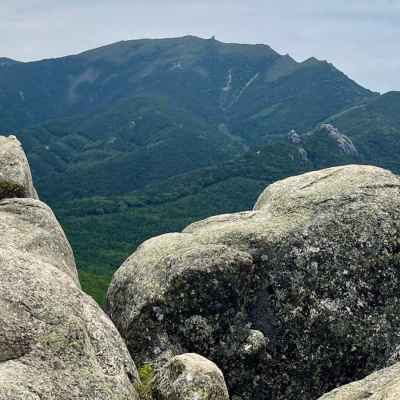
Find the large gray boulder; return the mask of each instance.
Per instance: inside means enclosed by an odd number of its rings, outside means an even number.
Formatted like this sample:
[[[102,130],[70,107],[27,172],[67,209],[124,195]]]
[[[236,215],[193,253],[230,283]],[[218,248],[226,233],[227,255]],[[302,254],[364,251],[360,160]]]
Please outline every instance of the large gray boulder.
[[[48,206],[38,200],[23,198],[0,200],[0,248],[5,248],[10,250],[15,249],[25,252],[48,264],[52,265],[61,271],[69,275],[79,287],[79,281],[73,253],[69,243],[62,229],[52,211]]]
[[[400,363],[374,373],[363,379],[344,386],[334,390],[331,392],[323,396],[318,400],[362,400],[366,399],[371,400],[396,400],[400,399]]]
[[[155,393],[158,400],[229,400],[228,392],[222,372],[214,363],[203,357],[194,353],[176,356],[173,358],[161,368],[156,375],[154,385],[156,389]]]
[[[38,199],[37,194],[32,182],[32,177],[28,162],[25,154],[20,143],[15,136],[11,136],[8,137],[0,136],[0,199],[19,197],[33,198]]]
[[[138,398],[135,386],[139,382],[137,371],[124,342],[112,322],[93,300],[81,291],[72,250],[51,209],[41,202],[32,198],[10,198],[0,201],[0,400],[70,400],[74,399],[101,400],[134,400]],[[0,166],[0,172],[6,181],[8,176]],[[16,146],[16,159],[18,159],[20,148]]]
[[[196,352],[210,359],[222,368],[231,394],[242,399],[284,399],[315,398],[333,388],[362,377],[384,364],[399,343],[400,321],[400,179],[388,171],[370,166],[345,166],[324,170],[286,179],[269,186],[260,197],[253,211],[215,217],[193,224],[180,233],[174,233],[151,239],[140,246],[115,274],[108,293],[108,312],[128,344],[129,350],[137,362],[151,362],[161,365],[177,353]]]

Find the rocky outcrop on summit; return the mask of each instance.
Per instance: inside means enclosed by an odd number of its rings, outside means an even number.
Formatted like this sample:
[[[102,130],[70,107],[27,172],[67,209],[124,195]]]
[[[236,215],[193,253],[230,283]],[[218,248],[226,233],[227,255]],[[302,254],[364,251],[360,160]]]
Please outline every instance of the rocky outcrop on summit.
[[[205,358],[197,354],[184,354],[175,357],[162,367],[156,376],[155,381],[156,395],[159,400],[229,400],[228,392],[223,375],[219,368],[213,363]]]
[[[5,136],[0,136],[0,199],[17,197],[38,198],[36,191],[33,186],[31,173],[27,159],[20,143],[15,136],[3,137]]]
[[[70,400],[75,399],[100,400],[127,400],[138,399],[134,385],[138,380],[136,368],[116,328],[94,301],[80,290],[73,254],[65,235],[49,207],[34,198],[8,198],[0,200],[0,400]],[[6,161],[2,157],[0,164],[0,175],[4,181],[16,182],[26,189],[22,197],[35,193],[33,187],[18,181],[18,163],[25,157],[15,138],[10,140],[0,137],[0,153],[7,156]],[[29,167],[21,162],[22,169],[26,178],[30,176]]]
[[[210,359],[222,368],[231,394],[241,399],[285,399],[314,398],[336,387],[363,377],[383,365],[399,344],[400,314],[400,179],[388,171],[374,167],[353,165],[328,169],[286,179],[269,186],[260,197],[253,211],[215,217],[193,224],[180,233],[167,234],[150,240],[141,245],[116,273],[108,293],[108,311],[128,344],[131,353],[138,362],[150,361],[162,364],[176,354],[196,352]]]

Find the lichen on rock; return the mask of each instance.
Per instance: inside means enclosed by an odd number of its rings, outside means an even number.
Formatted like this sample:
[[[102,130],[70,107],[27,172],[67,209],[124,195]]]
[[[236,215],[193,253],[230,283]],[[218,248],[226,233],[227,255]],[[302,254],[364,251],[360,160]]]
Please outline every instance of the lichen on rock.
[[[395,365],[390,367],[376,372],[359,381],[357,381],[336,389],[331,392],[324,395],[318,400],[361,400],[365,399],[374,400],[398,400],[400,397],[400,362]]]
[[[175,355],[190,352],[197,352],[215,362],[223,371],[231,394],[245,400],[315,398],[333,388],[363,377],[377,368],[383,367],[399,345],[400,316],[400,179],[388,171],[376,167],[351,165],[318,171],[283,180],[269,186],[259,198],[253,211],[218,216],[193,224],[180,233],[167,234],[143,243],[115,274],[108,293],[108,312],[125,339],[132,355],[140,363],[150,361],[161,366]]]
[[[229,400],[228,392],[223,375],[219,368],[213,363],[200,355],[191,353],[193,354],[185,354],[177,356],[168,361],[156,374],[154,383],[155,389],[155,395],[158,400]]]

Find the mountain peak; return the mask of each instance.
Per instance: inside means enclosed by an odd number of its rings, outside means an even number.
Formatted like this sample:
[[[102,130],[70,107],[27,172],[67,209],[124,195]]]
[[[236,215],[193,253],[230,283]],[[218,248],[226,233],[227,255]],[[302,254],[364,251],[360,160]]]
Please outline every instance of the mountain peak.
[[[302,62],[303,65],[316,65],[324,63],[327,63],[327,61],[320,60],[315,57],[311,57]]]
[[[166,38],[148,39],[150,38],[127,40],[121,41],[109,44],[74,55],[79,57],[83,56],[100,57],[119,63],[125,62],[134,55],[139,56],[148,57],[152,54],[168,53],[168,57],[178,54],[192,55],[194,57],[199,57],[203,54],[212,51],[223,56],[231,54],[241,54],[246,57],[278,57],[281,55],[266,44],[255,44],[231,43],[219,41],[215,36],[208,38],[203,38],[191,35],[186,36]]]

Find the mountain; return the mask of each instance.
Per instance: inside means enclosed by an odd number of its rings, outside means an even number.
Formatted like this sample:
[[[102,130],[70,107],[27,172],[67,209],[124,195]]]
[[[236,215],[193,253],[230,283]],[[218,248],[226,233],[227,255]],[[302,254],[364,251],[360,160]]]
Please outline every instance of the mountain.
[[[179,230],[194,220],[216,214],[249,208],[265,185],[283,177],[314,169],[347,163],[370,162],[396,170],[398,127],[398,92],[380,96],[362,87],[327,62],[313,58],[299,63],[287,55],[280,55],[268,46],[223,43],[216,40],[187,36],[182,38],[125,41],[63,58],[24,63],[6,59],[0,59],[0,131],[14,131],[26,149],[40,195],[53,206],[73,244],[84,285],[100,300],[108,282],[110,273],[145,239],[160,233]]]
[[[306,117],[314,123],[322,115],[328,116],[338,108],[342,108],[371,93],[353,82],[331,65],[313,58],[299,64],[288,56],[281,56],[266,45],[246,45],[221,43],[213,39],[207,40],[188,36],[174,39],[140,40],[121,42],[73,56],[43,61],[10,65],[0,76],[1,100],[7,99],[9,105],[7,115],[4,108],[0,114],[3,126],[9,129],[16,129],[59,117],[63,117],[93,110],[133,96],[168,97],[172,104],[178,104],[211,120],[224,123],[224,117],[233,118],[237,124],[245,115],[261,124],[268,116],[282,116],[287,105],[299,102],[306,96],[317,95],[307,100],[313,105],[315,116],[311,115],[312,110],[308,107]],[[262,128],[266,133],[283,130],[272,126]],[[331,96],[322,106],[318,101],[329,92]],[[295,111],[290,109],[289,114]]]
[[[285,134],[289,129],[310,130],[317,122],[375,95],[351,80],[329,63],[312,58],[300,64],[287,55],[281,55],[265,45],[230,44],[188,36],[174,39],[142,40],[121,42],[73,56],[30,63],[12,63],[0,73],[0,129],[7,132],[17,130],[28,153],[40,192],[47,200],[128,193],[152,182],[229,159],[245,152],[249,147],[266,142],[276,135]]]

